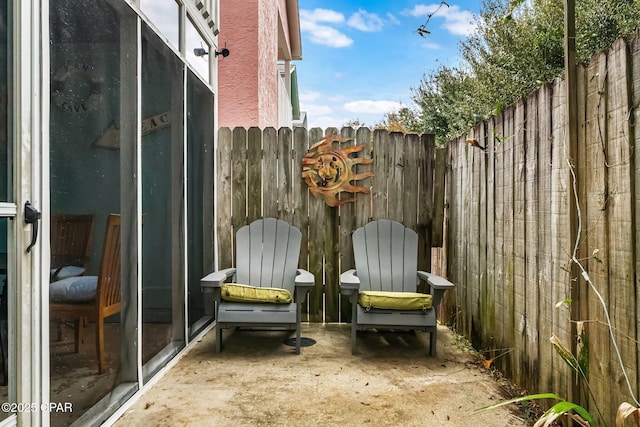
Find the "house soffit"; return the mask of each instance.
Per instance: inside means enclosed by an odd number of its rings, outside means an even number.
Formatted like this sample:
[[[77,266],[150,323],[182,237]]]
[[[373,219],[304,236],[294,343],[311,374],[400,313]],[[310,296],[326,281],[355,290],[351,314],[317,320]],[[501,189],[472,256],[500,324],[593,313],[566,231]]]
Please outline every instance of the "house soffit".
[[[289,30],[290,58],[284,58],[282,59],[298,60],[302,60],[302,51],[300,27],[299,8],[298,0],[286,0],[286,9],[288,26]]]

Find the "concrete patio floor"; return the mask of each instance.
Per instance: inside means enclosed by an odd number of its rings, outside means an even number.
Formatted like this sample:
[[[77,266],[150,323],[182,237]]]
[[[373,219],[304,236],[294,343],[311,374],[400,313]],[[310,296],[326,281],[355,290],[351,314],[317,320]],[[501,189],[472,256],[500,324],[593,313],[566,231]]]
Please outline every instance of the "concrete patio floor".
[[[353,426],[366,425],[415,426],[528,426],[516,405],[478,412],[474,410],[505,399],[501,386],[478,362],[478,357],[462,348],[451,331],[439,326],[437,358],[428,357],[428,333],[358,333],[358,355],[351,355],[349,325],[328,324],[308,324],[303,326],[302,336],[316,340],[315,344],[302,348],[300,356],[295,355],[294,348],[284,343],[291,333],[283,331],[226,330],[222,354],[215,354],[214,332],[210,331],[169,371],[116,422],[116,426]]]

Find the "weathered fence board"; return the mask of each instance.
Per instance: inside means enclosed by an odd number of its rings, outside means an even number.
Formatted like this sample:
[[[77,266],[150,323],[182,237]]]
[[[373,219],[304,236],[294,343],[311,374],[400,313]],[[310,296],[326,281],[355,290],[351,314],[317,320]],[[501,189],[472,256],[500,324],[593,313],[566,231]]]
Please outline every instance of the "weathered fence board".
[[[352,230],[356,229],[357,217],[356,209],[357,209],[356,203],[346,203],[339,207],[339,233],[338,242],[339,246],[338,250],[339,254],[339,258],[338,271],[343,271],[343,265],[354,265],[354,257],[351,242],[351,234]],[[340,130],[340,136],[347,141],[341,146],[344,148],[357,145],[356,138],[356,130],[350,127],[346,127]],[[350,321],[350,305],[347,298],[343,298],[339,295],[340,304],[339,317],[338,321]],[[361,204],[369,199],[360,195],[356,200]],[[364,171],[363,165],[357,165],[354,169],[355,172]],[[369,158],[370,154],[365,151],[365,157]],[[361,181],[358,185],[364,185]]]
[[[262,170],[263,168],[262,182],[263,212],[265,217],[278,217],[278,205],[279,201],[278,182],[278,174],[280,165],[278,160],[278,148],[279,142],[277,136],[277,131],[273,128],[265,128],[262,137]]]
[[[465,219],[463,192],[466,187],[465,173],[466,169],[466,163],[462,161],[465,148],[463,144],[458,144],[451,152],[451,157],[459,167],[451,169],[451,173],[455,180],[455,184],[451,186],[450,191],[451,196],[449,204],[454,207],[451,212],[453,216],[449,230],[451,237],[449,251],[454,251],[458,256],[448,256],[449,265],[461,279],[456,290],[456,300],[467,306],[466,302],[468,298],[467,291],[463,278],[465,277],[464,271],[466,256],[466,250],[464,236],[461,232],[463,230]],[[466,325],[467,321],[467,313],[458,311],[456,306],[453,315],[456,315],[456,322],[462,325]],[[461,185],[456,185],[458,181]]]
[[[387,183],[387,214],[389,218],[401,222],[404,220],[403,204],[403,196],[407,187],[404,186],[404,144],[403,145],[404,138],[401,133],[390,133],[388,142],[394,149],[389,151],[389,157],[388,159],[389,169],[387,169],[388,178]]]
[[[504,311],[503,324],[502,347],[506,350],[514,347],[514,332],[517,328],[514,319],[515,312],[514,291],[514,147],[516,143],[515,136],[515,106],[508,106],[505,111],[505,119],[503,127],[504,134],[503,149],[504,164],[503,173],[503,224],[504,228],[503,237],[503,294],[504,298],[503,303]],[[499,360],[499,365],[513,365],[514,357],[504,357]]]
[[[419,135],[410,135],[400,140],[398,146],[400,151],[397,155],[396,159],[398,168],[404,176],[403,178],[408,184],[412,182],[419,183],[419,174],[418,163],[410,160],[418,159],[420,147]],[[413,194],[407,190],[408,187],[403,183],[402,188],[405,190],[399,192],[402,198],[401,208],[402,214],[402,223],[406,226],[412,228],[416,227],[418,220],[417,216],[418,212],[418,201],[421,191],[417,191],[418,194]]]
[[[262,130],[256,127],[252,127],[248,129],[247,138],[247,160],[246,164],[247,172],[247,194],[246,198],[247,206],[246,216],[249,223],[261,217],[262,205],[262,166]]]
[[[432,191],[433,195],[433,209],[432,232],[432,247],[443,247],[444,221],[444,213],[445,209],[444,204],[445,184],[446,162],[446,147],[437,147],[434,153],[434,160],[432,176],[433,187]],[[425,178],[429,178],[429,171],[424,170]]]
[[[228,248],[233,247],[233,228],[229,226],[232,216],[231,212],[232,200],[232,168],[231,147],[229,143],[220,148],[217,153],[216,181],[217,219],[217,231],[216,233],[219,246]],[[221,268],[226,268],[233,265],[233,256],[229,250],[218,251],[218,263]],[[229,128],[219,130],[219,138],[227,141],[232,140],[232,134]]]
[[[551,244],[552,282],[550,308],[553,332],[565,346],[570,348],[572,340],[570,322],[565,321],[569,317],[569,308],[565,305],[556,307],[557,303],[571,299],[568,255],[571,254],[573,246],[569,232],[570,228],[568,201],[570,187],[569,180],[570,179],[567,162],[568,151],[566,125],[566,85],[564,79],[555,79],[551,109],[552,121],[551,178],[551,207],[550,232],[552,237]],[[552,369],[559,374],[554,383],[555,392],[560,395],[569,397],[570,388],[566,362],[555,355],[552,359]]]
[[[231,153],[232,181],[232,185],[231,189],[232,199],[231,210],[232,208],[231,232],[234,240],[236,231],[243,225],[247,223],[247,149],[247,131],[242,128],[234,128],[233,135]],[[235,258],[235,251],[231,250],[231,256]],[[234,263],[235,266],[235,259],[231,259]],[[221,265],[220,268],[225,268]],[[223,250],[230,250],[226,248]],[[235,241],[233,247],[235,247]]]
[[[325,233],[325,228],[331,220],[331,212],[333,210],[320,200],[310,197],[309,200],[309,209],[308,216],[313,219],[309,227],[309,271],[313,274],[316,279],[315,288],[309,292],[309,321],[314,322],[323,322],[323,316],[325,285],[324,263],[325,261],[325,246],[324,241],[332,237],[331,231]],[[324,136],[321,129],[315,128],[309,130],[309,143],[310,147],[314,142],[321,140]]]
[[[467,216],[466,221],[468,229],[477,236],[479,227],[478,206],[479,199],[474,197],[479,191],[477,167],[479,149],[469,146],[465,146],[465,154],[470,162],[465,172],[465,180],[467,184],[465,188],[464,200]],[[476,283],[479,279],[479,271],[480,267],[478,263],[479,254],[479,249],[478,245],[479,239],[464,239],[466,253],[465,264],[466,283]],[[479,288],[472,286],[467,286],[466,291],[468,300],[473,303],[469,304],[470,310],[467,314],[465,321],[469,330],[473,330],[473,326],[479,315],[479,308],[477,304],[479,300]],[[474,195],[473,199],[470,195]]]
[[[496,293],[495,232],[495,194],[497,185],[495,171],[497,147],[496,146],[497,139],[495,137],[495,122],[494,118],[490,118],[486,127],[481,125],[480,129],[486,129],[486,140],[485,145],[487,153],[487,164],[486,185],[487,199],[486,222],[486,268],[487,280],[486,293],[483,297],[484,300],[485,320],[482,327],[483,330],[480,335],[483,340],[482,349],[495,345],[496,315],[496,302],[495,297]]]
[[[586,263],[592,282],[605,301],[609,301],[608,282],[608,258],[609,250],[607,240],[607,218],[608,212],[606,208],[607,199],[606,190],[607,186],[606,137],[606,54],[601,54],[597,61],[593,61],[586,69],[586,91],[585,156],[589,172],[584,178],[586,185],[586,212],[582,214],[585,221],[587,251],[590,256]],[[594,292],[588,292],[589,297],[588,318],[594,322],[587,323],[590,345],[590,376],[593,380],[592,388],[595,400],[590,403],[589,407],[595,407],[596,403],[605,407],[612,407],[611,396],[607,391],[608,380],[611,376],[610,350],[611,346],[603,309],[599,299]]]
[[[495,205],[494,230],[494,240],[493,244],[495,265],[495,317],[494,341],[489,343],[489,349],[498,349],[498,352],[502,352],[505,347],[504,333],[505,325],[505,311],[511,309],[505,305],[505,298],[504,257],[504,234],[505,230],[504,221],[504,176],[505,172],[504,168],[505,160],[504,148],[506,138],[504,132],[504,116],[498,116],[495,121],[494,136],[496,140],[495,151],[496,149],[495,162],[495,184],[494,201]],[[495,352],[489,355],[493,357],[499,355]],[[498,363],[504,363],[505,358],[501,358]]]
[[[519,101],[514,112],[513,169],[513,247],[512,255],[513,263],[513,314],[512,318],[513,348],[526,348],[526,308],[527,304],[525,282],[526,284],[526,235],[527,231],[525,218],[526,212],[525,185],[526,180],[525,165],[525,129],[526,105],[524,101]],[[512,357],[513,365],[513,371],[517,373],[516,379],[519,383],[523,383],[525,373],[524,368],[525,364],[524,357]]]
[[[373,178],[372,205],[372,218],[375,220],[388,217],[387,181],[386,177],[389,172],[391,167],[390,160],[391,153],[395,148],[391,146],[387,140],[389,134],[384,134],[380,132],[374,132],[373,139],[373,161],[372,165],[374,174]],[[381,150],[380,147],[389,147],[389,150]]]
[[[358,197],[355,203],[355,222],[350,229],[354,230],[363,226],[373,217],[372,208],[372,193],[364,194]],[[372,141],[372,131],[368,128],[363,127],[356,130],[356,145],[364,144],[366,146],[361,153],[364,158],[372,158],[372,152],[373,148]],[[372,191],[373,178],[369,177],[360,181],[360,185]],[[356,173],[360,173],[373,170],[372,165],[357,165],[355,169]],[[353,262],[344,265],[353,265]],[[353,256],[352,250],[350,250],[351,256]]]
[[[549,84],[542,87],[539,92],[539,131],[538,164],[539,179],[538,186],[538,265],[539,271],[538,275],[539,303],[538,307],[539,347],[540,390],[552,391],[553,381],[553,365],[554,351],[548,340],[553,332],[552,314],[554,307],[551,293],[552,273],[551,243],[553,239],[551,232],[551,167],[552,127],[551,112],[554,93],[553,86]]]
[[[633,148],[631,144],[630,111],[630,89],[627,72],[630,63],[626,41],[618,40],[609,52],[607,60],[608,70],[608,93],[616,95],[608,97],[607,108],[607,134],[608,138],[607,153],[609,169],[608,180],[609,205],[609,256],[616,264],[609,270],[610,296],[610,314],[624,367],[629,381],[637,388],[637,342],[625,338],[637,330],[637,320],[629,313],[635,313],[635,289],[631,285],[636,280],[634,269],[634,243],[630,236],[630,231],[634,229],[632,202],[633,177],[632,170]],[[613,363],[613,378],[623,378],[623,373],[619,364]],[[619,398],[626,395],[626,381],[621,381]],[[614,416],[614,410],[607,415]]]
[[[418,256],[418,269],[422,271],[431,271],[431,258],[433,242],[433,224],[435,191],[434,180],[435,145],[434,143],[435,139],[433,135],[422,135],[418,138],[408,137],[417,144],[414,148],[415,157],[410,157],[410,163],[417,161],[418,176],[416,176],[417,184],[416,213],[417,221],[415,224],[415,229],[418,233],[419,237]],[[405,197],[411,197],[411,192],[404,190]],[[411,188],[412,182],[409,182],[407,188]],[[438,224],[442,229],[442,223]]]
[[[586,67],[578,67],[578,148],[570,161],[566,127],[566,80],[559,78],[468,132],[476,139],[486,131],[485,174],[477,153],[472,153],[462,137],[449,143],[447,149],[445,245],[447,278],[457,284],[457,300],[445,299],[449,313],[454,311],[449,305],[455,303],[459,312],[456,325],[487,357],[496,356],[501,348],[510,353],[495,364],[531,393],[552,392],[587,407],[599,425],[614,425],[616,409],[624,401],[634,403],[640,388],[640,326],[640,191],[637,181],[640,176],[640,130],[640,32],[630,41],[618,40],[608,52],[595,56]],[[555,335],[563,345],[573,351],[585,344],[589,349],[589,384],[575,388],[576,375],[556,353],[549,338]],[[613,334],[622,360],[621,368],[600,297],[610,314]],[[576,219],[569,210],[575,201],[579,214]],[[584,329],[587,340],[579,343],[578,334]],[[571,264],[574,251],[581,267]],[[588,275],[579,274],[583,266]],[[572,222],[581,226],[572,230]]]
[[[462,187],[459,184],[461,175],[458,169],[464,165],[457,157],[457,153],[460,149],[460,144],[448,146],[447,164],[452,166],[447,169],[447,186],[446,203],[449,207],[448,211],[447,226],[447,252],[446,256],[447,260],[447,271],[459,279],[462,277],[458,267],[464,256],[459,240],[458,229],[462,219],[458,217],[463,213],[463,209],[459,205],[457,194]],[[464,299],[464,284],[458,279],[457,286],[452,293],[445,294],[445,298],[448,303],[446,306],[449,310],[448,315],[456,317],[458,304],[455,302]]]
[[[478,192],[476,196],[478,199],[478,260],[479,288],[478,307],[479,313],[478,318],[474,325],[473,336],[486,336],[486,331],[483,331],[482,324],[487,321],[487,270],[482,267],[487,265],[487,227],[485,226],[487,219],[487,188],[485,184],[487,171],[487,164],[489,156],[487,150],[486,128],[482,126],[477,129],[478,133],[476,136],[481,145],[485,147],[485,150],[477,153],[478,174],[475,178],[478,185]]]
[[[539,373],[539,332],[540,328],[538,315],[539,299],[539,287],[538,278],[539,266],[538,262],[539,256],[538,235],[539,223],[538,210],[539,194],[538,183],[539,179],[538,162],[538,148],[540,144],[538,93],[534,92],[526,100],[526,131],[524,136],[525,156],[525,219],[525,262],[526,262],[524,283],[525,291],[525,301],[524,330],[525,338],[524,351],[522,355],[524,362],[522,383],[528,391],[535,385],[535,380]]]
[[[278,210],[274,217],[278,217],[291,224],[294,216],[293,194],[292,159],[292,133],[290,128],[281,128],[278,133],[278,138],[276,152],[278,163],[277,183],[275,190],[277,197]]]
[[[293,131],[293,142],[292,147],[293,151],[291,156],[293,160],[291,168],[292,192],[293,208],[289,215],[293,215],[290,222],[302,232],[302,240],[300,260],[301,264],[300,267],[309,270],[309,217],[308,212],[309,198],[309,194],[306,190],[306,185],[300,178],[302,175],[302,161],[309,147],[309,139],[306,129],[298,128]]]
[[[637,285],[640,279],[638,272],[640,271],[640,185],[640,130],[638,127],[640,123],[640,90],[640,37],[636,37],[631,44],[630,54],[631,56],[631,85],[634,89],[631,95],[631,105],[635,107],[630,113],[630,118],[635,126],[631,128],[632,132],[630,137],[632,146],[635,148],[633,152],[634,154],[633,161],[634,168],[633,185],[635,208],[634,224],[635,236],[635,281],[636,285],[635,306],[635,313],[640,313],[640,286]],[[640,371],[640,357],[637,357],[638,365],[638,371]],[[640,377],[638,381],[640,384]]]

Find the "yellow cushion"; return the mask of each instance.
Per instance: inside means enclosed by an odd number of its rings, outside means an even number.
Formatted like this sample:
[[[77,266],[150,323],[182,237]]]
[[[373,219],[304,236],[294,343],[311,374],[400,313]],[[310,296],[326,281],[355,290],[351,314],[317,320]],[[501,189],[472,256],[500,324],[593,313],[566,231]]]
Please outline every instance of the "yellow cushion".
[[[277,288],[263,288],[231,283],[225,283],[221,288],[221,296],[223,300],[231,302],[245,302],[268,303],[292,303],[292,298],[291,294],[288,290]]]
[[[432,308],[432,297],[430,294],[406,292],[370,291],[359,291],[358,303],[369,311],[372,308],[386,309],[407,310],[428,310]]]

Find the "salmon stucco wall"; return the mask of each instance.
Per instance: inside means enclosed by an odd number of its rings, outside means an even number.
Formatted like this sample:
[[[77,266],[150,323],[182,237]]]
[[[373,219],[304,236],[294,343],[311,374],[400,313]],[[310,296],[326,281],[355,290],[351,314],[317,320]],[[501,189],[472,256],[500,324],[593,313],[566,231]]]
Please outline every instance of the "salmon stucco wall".
[[[258,55],[259,71],[258,75],[259,81],[259,97],[258,101],[259,117],[259,127],[265,127],[269,126],[277,127],[278,123],[278,70],[277,66],[278,50],[278,7],[277,3],[269,0],[260,0],[259,15],[259,50]]]
[[[246,127],[257,126],[261,128],[278,125],[278,18],[279,12],[286,23],[286,8],[282,5],[283,1],[275,2],[271,0],[220,0],[220,28],[219,41],[221,46],[227,45],[231,53],[227,58],[218,57],[219,116],[219,127]]]
[[[230,55],[226,58],[218,57],[219,126],[258,126],[258,106],[256,101],[258,97],[258,69],[257,65],[258,35],[256,29],[258,22],[258,0],[244,0],[240,2],[233,0],[220,0],[220,32],[218,36],[219,45],[229,47]]]

